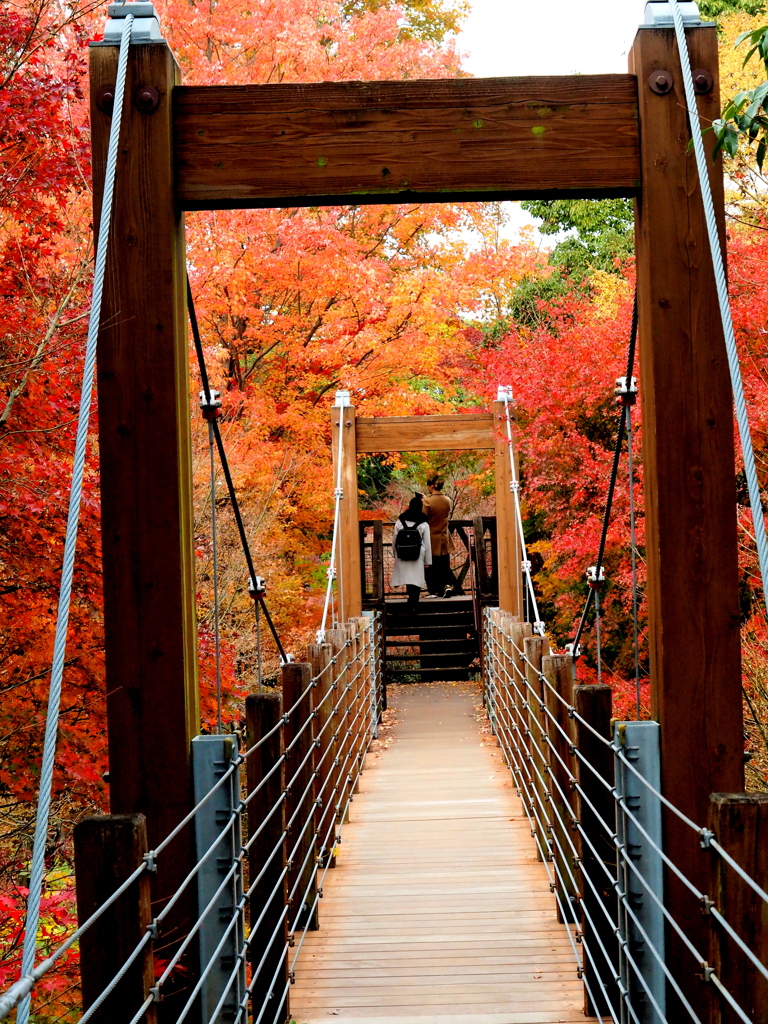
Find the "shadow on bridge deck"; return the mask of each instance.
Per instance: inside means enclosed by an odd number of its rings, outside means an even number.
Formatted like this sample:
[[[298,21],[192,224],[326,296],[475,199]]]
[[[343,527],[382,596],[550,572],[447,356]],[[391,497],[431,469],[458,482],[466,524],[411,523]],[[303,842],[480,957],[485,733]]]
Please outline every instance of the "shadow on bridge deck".
[[[498,747],[481,729],[480,688],[470,683],[390,687],[390,716],[395,719],[378,752],[370,754],[335,869],[326,876],[324,899],[320,904],[322,930],[307,935],[291,997],[292,1016],[297,1022],[332,1021],[373,1023],[376,1018],[427,1024],[583,1024],[582,992],[567,934],[557,920],[545,870],[537,861],[529,826]]]

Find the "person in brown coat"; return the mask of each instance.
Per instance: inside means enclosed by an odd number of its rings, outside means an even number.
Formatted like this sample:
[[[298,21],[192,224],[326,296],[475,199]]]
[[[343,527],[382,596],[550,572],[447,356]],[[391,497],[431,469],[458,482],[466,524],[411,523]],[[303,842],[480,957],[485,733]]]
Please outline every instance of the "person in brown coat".
[[[451,510],[451,501],[442,493],[444,482],[438,475],[434,475],[427,480],[429,495],[423,499],[423,509],[426,514],[429,527],[432,555],[432,565],[425,575],[430,597],[446,597],[458,591],[456,581],[450,568],[450,556],[451,546],[448,527]]]

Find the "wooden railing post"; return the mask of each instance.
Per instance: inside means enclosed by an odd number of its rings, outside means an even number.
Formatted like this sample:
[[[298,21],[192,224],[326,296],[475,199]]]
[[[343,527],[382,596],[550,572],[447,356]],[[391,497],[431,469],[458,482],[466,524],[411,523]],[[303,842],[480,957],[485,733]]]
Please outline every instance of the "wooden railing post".
[[[549,754],[546,742],[547,728],[542,707],[544,696],[540,675],[543,656],[549,652],[549,644],[545,638],[530,635],[523,638],[523,667],[524,677],[521,684],[528,706],[527,718],[529,733],[531,760],[532,789],[535,795],[536,815],[537,859],[551,859],[550,841],[554,839],[553,832],[552,812],[548,799],[548,783],[547,772],[549,761]]]
[[[146,824],[143,814],[87,817],[74,827],[74,841],[78,921],[80,925],[102,905],[142,862],[144,854],[148,852]],[[149,875],[146,871],[129,888],[80,938],[80,961],[83,1009],[87,1010],[116,975],[143,936],[152,919]],[[152,942],[90,1019],[99,1024],[126,1024],[130,1022],[148,996],[154,981]],[[150,1024],[156,1024],[156,1004],[151,1003],[143,1019]]]
[[[307,924],[314,926],[312,910],[315,900],[316,888],[312,872],[315,861],[315,827],[313,775],[315,766],[311,679],[313,670],[310,664],[293,662],[282,666],[281,675],[283,708],[287,718],[284,733],[286,756],[285,769],[287,793],[285,809],[287,823],[293,821],[287,829],[287,837],[289,912],[289,928],[302,928]]]
[[[316,732],[319,742],[316,756],[319,769],[317,790],[320,802],[317,826],[319,863],[324,868],[328,863],[334,846],[336,831],[333,791],[335,745],[333,735],[335,719],[333,713],[334,696],[331,661],[333,650],[329,643],[310,645],[308,653],[313,674],[319,681],[313,692],[313,709],[317,711]]]
[[[263,1020],[283,1022],[289,1018],[289,997],[285,994],[289,978],[287,907],[287,887],[284,874],[286,859],[284,835],[285,808],[282,802],[285,784],[285,765],[281,764],[248,802],[248,828],[249,840],[258,833],[249,850],[249,883],[253,888],[250,898],[251,918],[250,960],[255,977],[251,983],[254,1018],[267,1006]],[[278,693],[249,694],[246,699],[247,749],[273,730],[282,718],[282,702]],[[277,729],[247,759],[247,783],[250,795],[284,755],[283,729]]]
[[[497,609],[494,614],[496,624],[498,645],[496,649],[497,657],[497,671],[495,684],[496,710],[500,728],[497,738],[500,744],[507,747],[509,756],[511,756],[511,746],[515,741],[515,727],[519,725],[519,701],[515,687],[516,677],[514,668],[511,632],[515,617],[510,613]]]
[[[580,755],[576,774],[581,792],[577,802],[579,819],[584,836],[582,840],[581,891],[585,987],[585,1015],[591,1016],[598,1012],[607,1018],[611,1016],[602,991],[603,987],[615,1012],[619,1011],[616,978],[618,971],[618,951],[613,922],[617,922],[617,907],[613,881],[616,877],[616,852],[611,833],[615,828],[615,805],[611,790],[614,780],[614,756],[610,745],[611,735],[612,691],[608,685],[578,685],[574,687],[574,705],[578,716],[575,721],[575,745]],[[593,1006],[587,988],[587,984],[597,1005]],[[601,945],[611,959],[609,963],[601,950]],[[579,717],[590,726],[594,732],[580,721]]]
[[[768,891],[768,792],[731,794],[715,793],[711,796],[709,826],[719,844],[760,887]],[[719,911],[762,964],[768,964],[768,907],[758,894],[742,880],[715,850],[711,850],[711,884],[710,897]],[[718,922],[711,917],[710,961],[716,975],[745,1013],[756,1024],[768,1021],[768,982],[753,966]],[[741,1019],[719,994],[713,993],[713,1024],[735,1024]]]
[[[573,660],[570,655],[560,654],[542,657],[542,671],[547,683],[544,688],[548,733],[551,753],[549,768],[551,782],[550,789],[553,812],[553,828],[554,862],[557,867],[557,888],[559,897],[558,918],[573,924],[579,916],[575,904],[577,885],[573,883],[578,871],[571,844],[579,849],[578,838],[573,825],[576,815],[576,795],[571,776],[576,776],[576,769],[570,748],[574,741],[574,721],[569,715],[567,705],[573,705]]]

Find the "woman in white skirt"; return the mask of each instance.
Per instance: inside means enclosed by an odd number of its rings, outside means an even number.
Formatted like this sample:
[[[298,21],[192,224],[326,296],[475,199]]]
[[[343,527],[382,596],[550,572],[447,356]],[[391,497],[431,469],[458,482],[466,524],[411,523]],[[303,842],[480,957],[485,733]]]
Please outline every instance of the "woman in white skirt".
[[[432,564],[430,533],[426,517],[422,508],[422,496],[418,494],[410,501],[408,508],[398,518],[394,526],[393,546],[394,560],[391,583],[394,588],[405,585],[408,596],[407,604],[414,607],[419,603],[420,591],[426,586],[424,568]],[[405,531],[400,542],[407,538],[410,542],[407,547],[401,543],[401,550],[398,554],[398,535]],[[421,539],[420,547],[416,553],[418,543],[414,530],[418,532]]]

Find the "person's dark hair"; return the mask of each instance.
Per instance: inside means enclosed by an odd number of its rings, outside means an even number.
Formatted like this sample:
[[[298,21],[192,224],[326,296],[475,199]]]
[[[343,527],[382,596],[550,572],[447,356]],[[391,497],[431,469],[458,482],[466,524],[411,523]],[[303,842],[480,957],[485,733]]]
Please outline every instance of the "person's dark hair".
[[[428,520],[423,511],[422,494],[415,494],[410,501],[407,509],[400,516],[401,520],[407,519],[410,522],[415,522],[419,524]]]
[[[429,487],[435,487],[436,491],[437,490],[441,492],[444,486],[444,481],[441,477],[435,474],[428,478],[427,483]]]

